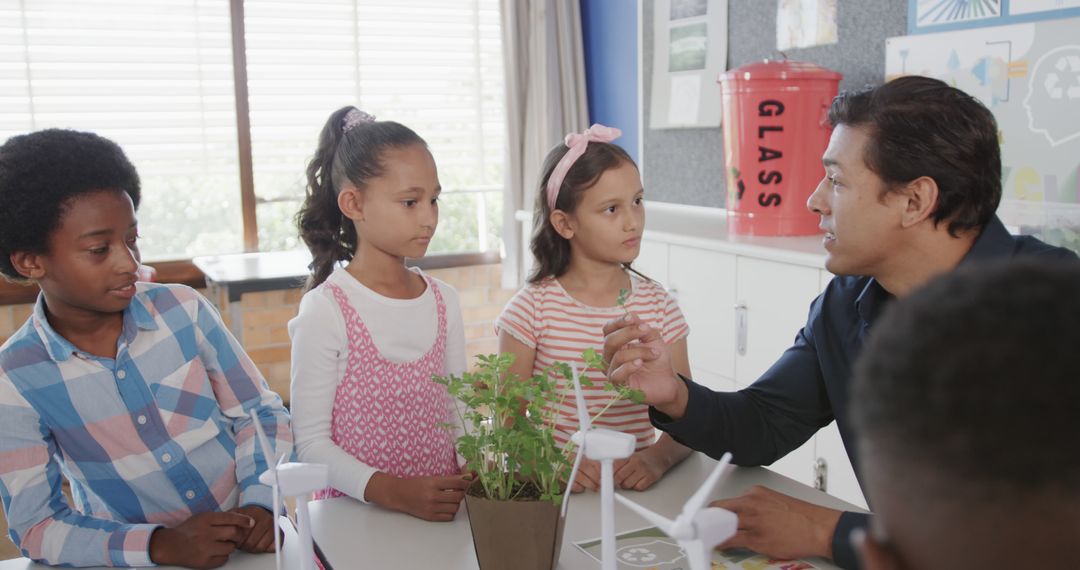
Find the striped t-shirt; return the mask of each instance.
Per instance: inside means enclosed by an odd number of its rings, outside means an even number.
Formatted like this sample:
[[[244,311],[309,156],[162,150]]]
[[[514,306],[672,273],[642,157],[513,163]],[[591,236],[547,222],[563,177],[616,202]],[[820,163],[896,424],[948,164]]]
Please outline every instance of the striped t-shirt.
[[[536,351],[533,374],[558,361],[584,366],[581,354],[590,347],[602,352],[604,338],[603,327],[609,321],[624,314],[623,307],[595,307],[586,305],[571,297],[556,278],[548,278],[536,284],[529,284],[514,296],[498,318],[495,325],[497,334],[504,331]],[[688,336],[689,329],[676,302],[660,285],[631,274],[632,290],[624,307],[661,332],[666,343],[671,344]],[[656,437],[645,405],[622,400],[613,404],[593,423],[597,426],[632,434],[637,438],[637,450],[651,445]],[[557,381],[559,392],[557,411],[561,418],[554,437],[562,447],[579,427],[572,384],[560,376]],[[611,399],[612,393],[603,389],[606,378],[602,372],[589,369],[586,374],[595,385],[583,388],[590,415],[595,417]]]

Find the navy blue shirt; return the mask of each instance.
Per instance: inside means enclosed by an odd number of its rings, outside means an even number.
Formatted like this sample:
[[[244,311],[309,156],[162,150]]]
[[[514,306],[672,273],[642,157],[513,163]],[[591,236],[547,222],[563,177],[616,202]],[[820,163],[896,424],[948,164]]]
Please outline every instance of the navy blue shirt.
[[[807,323],[798,333],[792,346],[752,385],[737,392],[715,392],[684,378],[689,390],[687,407],[683,417],[677,422],[650,407],[650,417],[654,425],[688,447],[718,458],[725,452],[732,452],[734,463],[746,466],[768,465],[799,447],[835,419],[849,458],[858,471],[855,441],[848,413],[848,393],[853,364],[871,327],[894,297],[872,277],[835,277],[811,306]],[[1048,245],[1031,236],[1011,236],[998,218],[994,216],[962,260],[961,265],[1028,255],[1075,260],[1077,255],[1069,250]],[[852,529],[868,525],[868,515],[845,511],[833,536],[833,561],[844,568],[857,568],[857,562],[849,537]]]

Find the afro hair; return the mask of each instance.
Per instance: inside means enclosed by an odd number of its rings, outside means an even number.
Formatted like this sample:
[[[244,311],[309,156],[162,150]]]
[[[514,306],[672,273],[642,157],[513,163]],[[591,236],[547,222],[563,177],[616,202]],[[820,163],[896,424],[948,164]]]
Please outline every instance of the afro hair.
[[[140,201],[140,180],[134,167],[117,144],[96,134],[62,129],[48,129],[10,138],[0,149],[0,273],[12,280],[24,280],[11,263],[10,254],[20,251],[39,253],[47,252],[50,235],[59,227],[65,208],[78,196],[104,190],[119,190],[128,193],[136,209]]]

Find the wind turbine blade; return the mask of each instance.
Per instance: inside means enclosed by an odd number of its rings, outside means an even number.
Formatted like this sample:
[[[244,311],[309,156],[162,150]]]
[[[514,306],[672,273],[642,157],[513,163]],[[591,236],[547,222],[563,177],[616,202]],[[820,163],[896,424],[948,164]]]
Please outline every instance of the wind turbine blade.
[[[705,504],[708,498],[719,479],[724,473],[732,458],[731,452],[724,454],[714,470],[708,477],[702,485],[690,498],[685,504],[680,517],[688,522]]]
[[[269,440],[264,431],[256,413],[255,410],[251,410],[249,414],[251,418],[255,428],[260,446],[263,453],[265,462],[268,468],[269,468],[275,463],[276,459],[271,446]]]
[[[702,509],[694,517],[694,523],[698,533],[698,540],[709,550],[725,542],[736,534],[738,527],[738,518],[736,514],[728,510],[716,507]]]
[[[654,512],[619,494],[615,494],[615,498],[624,505],[651,523],[655,525],[662,531],[670,536],[673,534],[674,522]]]
[[[591,427],[591,418],[589,417],[580,383],[579,372],[576,363],[571,365],[572,371],[572,381],[574,385],[579,421],[579,430],[583,432],[588,431]]]
[[[560,516],[565,518],[568,508],[568,504],[574,482],[579,470],[581,462],[584,456],[584,438],[582,438],[583,443],[576,451],[576,457],[569,477],[567,481],[567,487],[564,493]]]
[[[280,517],[281,499],[279,485],[275,478],[275,483],[272,488],[273,511],[275,556],[276,566],[277,570],[283,570],[282,559],[281,537],[282,529],[280,522]]]

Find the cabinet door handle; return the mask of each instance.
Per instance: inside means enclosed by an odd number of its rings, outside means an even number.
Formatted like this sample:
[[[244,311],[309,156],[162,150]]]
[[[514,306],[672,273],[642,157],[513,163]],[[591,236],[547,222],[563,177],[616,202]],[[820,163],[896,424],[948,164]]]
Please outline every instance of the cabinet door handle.
[[[740,302],[734,305],[735,315],[736,352],[740,356],[745,356],[747,347],[748,312],[748,308],[746,302]]]

